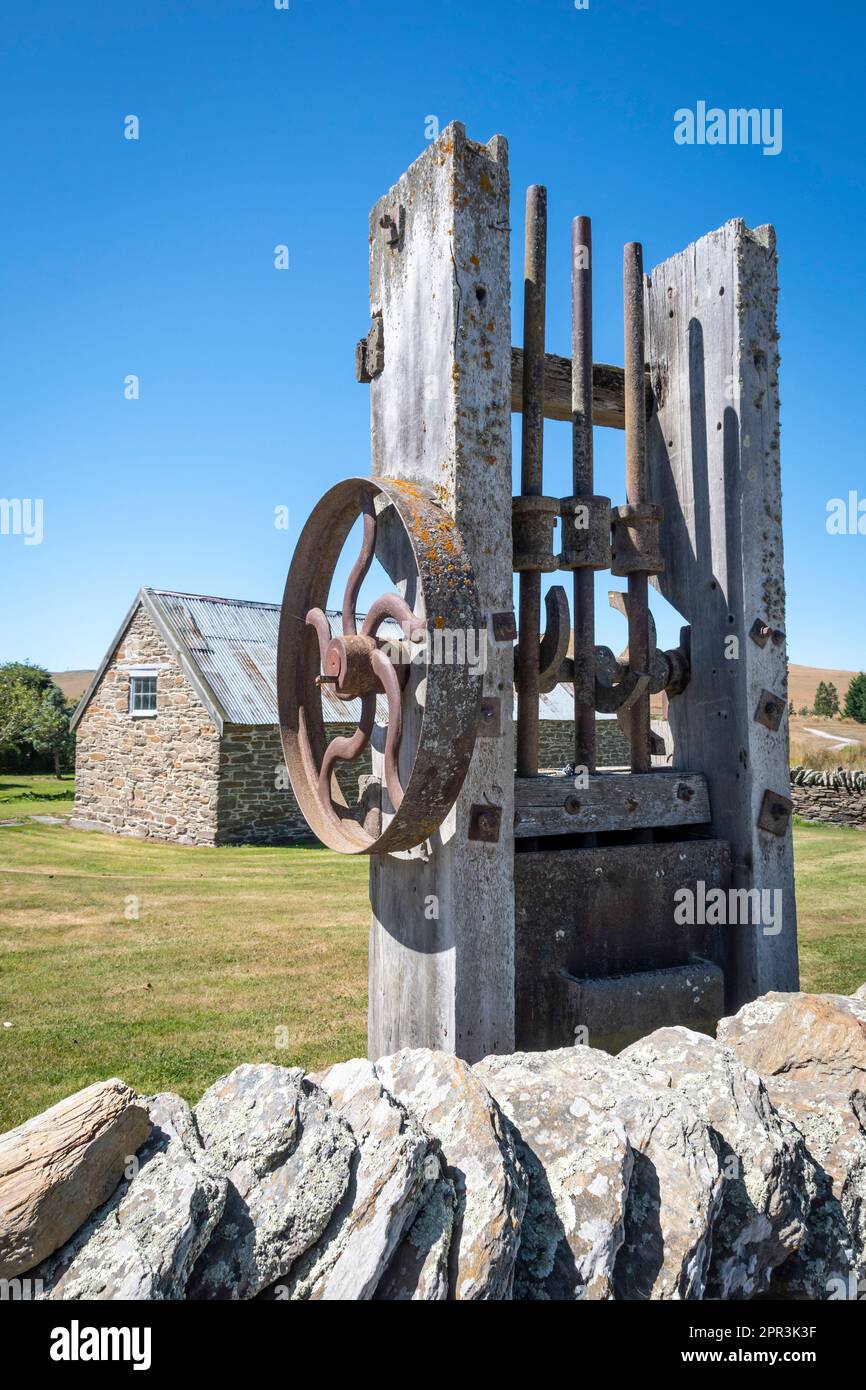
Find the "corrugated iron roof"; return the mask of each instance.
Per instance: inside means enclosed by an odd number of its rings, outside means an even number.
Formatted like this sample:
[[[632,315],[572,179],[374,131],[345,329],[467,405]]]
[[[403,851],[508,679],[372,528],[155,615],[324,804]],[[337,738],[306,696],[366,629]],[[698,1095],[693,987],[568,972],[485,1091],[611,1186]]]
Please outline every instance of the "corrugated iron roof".
[[[229,722],[239,724],[273,724],[277,722],[276,659],[279,612],[279,605],[234,600],[149,589],[149,593],[155,605],[212,691]]]
[[[148,594],[221,706],[229,723],[259,725],[278,723],[276,664],[280,606],[275,604],[225,599],[149,588]],[[360,716],[360,700],[340,701],[326,688],[321,689],[325,723],[356,723]],[[387,723],[387,702],[383,695],[377,702],[377,722]],[[341,613],[327,610],[335,634],[341,632]]]

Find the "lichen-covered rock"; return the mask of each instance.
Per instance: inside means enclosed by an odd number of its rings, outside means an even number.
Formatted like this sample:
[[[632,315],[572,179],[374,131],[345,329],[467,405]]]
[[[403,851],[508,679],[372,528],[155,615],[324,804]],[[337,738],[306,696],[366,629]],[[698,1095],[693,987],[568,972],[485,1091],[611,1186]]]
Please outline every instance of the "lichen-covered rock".
[[[622,1164],[625,1198],[621,1235],[610,1217],[605,1262],[614,1297],[622,1299],[701,1298],[704,1294],[713,1225],[721,1199],[722,1173],[709,1129],[684,1097],[670,1090],[657,1090],[647,1086],[634,1066],[597,1050],[580,1046],[546,1053],[519,1054],[519,1061],[540,1077],[556,1078],[557,1107],[569,1102],[574,1121],[586,1120],[594,1128],[598,1116],[617,1123],[625,1133],[633,1160]],[[512,1059],[487,1058],[475,1068],[504,1109],[504,1098],[497,1089],[496,1076]],[[586,1162],[589,1166],[595,1139],[591,1129],[578,1127],[579,1142],[586,1144]],[[531,1133],[523,1135],[524,1141],[535,1145]],[[543,1110],[536,1124],[545,1123]]]
[[[222,1212],[226,1195],[226,1181],[209,1175],[199,1161],[203,1154],[189,1108],[179,1096],[165,1093],[144,1101],[152,1126],[150,1136],[127,1169],[127,1176],[110,1200],[91,1217],[67,1245],[38,1269],[46,1297],[58,1300],[162,1300],[183,1298],[189,1274]]]
[[[457,1200],[453,1181],[442,1173],[439,1158],[431,1153],[426,1160],[428,1177],[419,1211],[400,1244],[376,1290],[374,1298],[381,1301],[445,1301],[449,1294],[449,1253],[453,1237],[455,1211]]]
[[[717,1033],[720,1042],[748,1053],[750,1065],[764,1077],[795,1071],[808,1071],[812,1077],[842,1078],[847,1081],[854,1071],[866,1077],[866,1001],[841,995],[773,994],[745,1006],[736,1016],[720,1020]]]
[[[801,1133],[775,1109],[759,1076],[710,1038],[681,1026],[660,1029],[624,1050],[620,1057],[636,1066],[649,1086],[672,1086],[682,1093],[710,1128],[719,1157],[724,1181],[721,1206],[715,1222],[706,1294],[709,1298],[749,1298],[768,1289],[772,1272],[800,1245],[815,1189],[814,1166],[807,1158]]]
[[[771,1289],[776,1296],[824,1299],[834,1296],[834,1289],[853,1275],[857,1281],[866,1278],[866,1094],[818,1077],[810,1079],[802,1072],[767,1078],[768,1089],[777,1108],[797,1125],[804,1135],[809,1155],[816,1166],[818,1194],[812,1204],[804,1242],[796,1254],[780,1268]]]
[[[866,1003],[846,996],[772,995],[743,1007],[735,1017],[721,1020],[717,1034],[739,1059],[761,1073],[774,1106],[803,1133],[809,1155],[816,1167],[817,1195],[812,1204],[805,1238],[798,1252],[781,1266],[770,1289],[778,1297],[830,1298],[839,1284],[866,1276]]]
[[[604,1299],[612,1296],[615,1261],[624,1239],[626,1198],[634,1159],[623,1125],[608,1106],[596,1106],[560,1063],[560,1053],[520,1053],[508,1056],[489,1056],[473,1067],[496,1100],[513,1128],[514,1141],[529,1182],[528,1203],[523,1219],[514,1282],[514,1296],[519,1299]]]
[[[188,1297],[202,1299],[248,1299],[289,1274],[295,1261],[320,1239],[348,1187],[356,1145],[348,1125],[335,1112],[326,1093],[303,1077],[303,1071],[264,1064],[241,1066],[209,1088],[193,1112],[204,1149],[204,1162],[212,1174],[228,1179],[228,1191],[222,1216],[195,1266],[188,1287]]]
[[[91,1213],[109,1198],[122,1177],[125,1166],[147,1138],[151,1122],[130,1087],[116,1078],[88,1086],[0,1137],[0,1278],[11,1278],[30,1270],[69,1240]]]
[[[351,1168],[351,1183],[317,1245],[297,1265],[286,1284],[291,1299],[371,1300],[403,1237],[417,1216],[430,1175],[427,1160],[433,1141],[383,1086],[372,1063],[358,1058],[331,1067],[321,1080],[322,1089],[330,1096],[334,1111],[349,1128],[357,1145]]]
[[[621,1300],[704,1298],[714,1222],[720,1205],[723,1179],[709,1128],[684,1096],[670,1091],[655,1091],[645,1084],[634,1066],[583,1046],[562,1050],[562,1065],[588,1092],[606,1100],[624,1127],[635,1157],[626,1206],[625,1238],[615,1269],[615,1296]]]
[[[408,1048],[376,1062],[376,1072],[385,1087],[439,1144],[446,1172],[458,1194],[450,1259],[450,1296],[459,1300],[510,1298],[521,1223],[527,1200],[527,1178],[518,1158],[510,1130],[503,1122],[501,1112],[480,1078],[462,1059],[439,1051]]]

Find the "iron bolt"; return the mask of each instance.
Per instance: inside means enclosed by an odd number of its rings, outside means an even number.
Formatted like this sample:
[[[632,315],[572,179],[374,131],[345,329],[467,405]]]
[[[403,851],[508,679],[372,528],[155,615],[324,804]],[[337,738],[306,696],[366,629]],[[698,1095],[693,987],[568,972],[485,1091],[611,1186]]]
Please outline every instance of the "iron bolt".
[[[385,231],[387,245],[396,246],[400,241],[403,233],[405,214],[402,205],[396,205],[381,216],[379,225]]]

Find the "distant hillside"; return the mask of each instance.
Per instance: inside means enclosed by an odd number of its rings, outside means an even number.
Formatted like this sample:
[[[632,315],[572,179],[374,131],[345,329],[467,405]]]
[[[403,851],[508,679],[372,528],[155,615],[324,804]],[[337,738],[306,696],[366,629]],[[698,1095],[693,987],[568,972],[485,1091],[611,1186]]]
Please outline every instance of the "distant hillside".
[[[83,695],[95,673],[93,670],[72,670],[68,671],[51,673],[52,679],[59,687],[67,698],[78,700]]]
[[[848,686],[855,672],[846,670],[825,669],[789,664],[789,699],[794,701],[795,710],[799,711],[803,707],[812,708],[817,687],[820,681],[835,685],[841,703],[843,703]]]

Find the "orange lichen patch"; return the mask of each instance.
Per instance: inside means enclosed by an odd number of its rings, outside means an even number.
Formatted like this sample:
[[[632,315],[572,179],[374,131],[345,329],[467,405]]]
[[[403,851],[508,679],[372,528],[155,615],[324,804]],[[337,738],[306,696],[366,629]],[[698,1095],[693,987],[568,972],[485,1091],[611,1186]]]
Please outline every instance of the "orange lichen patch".
[[[480,259],[474,254],[470,256],[470,263],[476,267],[480,265]]]
[[[480,180],[481,186],[485,193],[491,192],[492,183],[486,172],[482,171],[480,175]]]
[[[388,479],[389,487],[394,487],[405,493],[405,494],[422,502],[425,500],[424,494],[417,484],[401,479]]]
[[[439,630],[444,629],[445,625],[445,619],[441,616],[437,616],[434,620],[434,627]]]
[[[495,465],[497,461],[496,456],[492,454],[482,456],[483,461],[490,465]]]

